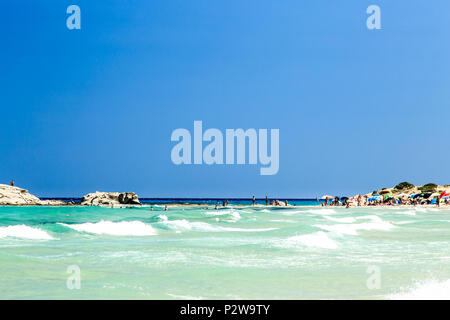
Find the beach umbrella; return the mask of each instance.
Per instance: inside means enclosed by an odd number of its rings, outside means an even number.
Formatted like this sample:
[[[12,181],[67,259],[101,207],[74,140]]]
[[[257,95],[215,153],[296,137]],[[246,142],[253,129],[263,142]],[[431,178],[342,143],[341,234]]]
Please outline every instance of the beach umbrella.
[[[446,197],[447,195],[447,198],[450,194],[450,193],[447,193],[444,189],[444,192],[443,190],[439,196],[441,198]]]
[[[320,198],[322,199],[333,199],[334,197],[329,195],[325,195]]]
[[[341,201],[345,201],[349,199],[348,197],[341,197],[340,199]]]
[[[381,196],[379,195],[376,195],[372,196],[372,197],[367,200],[369,201],[377,201],[381,199]]]

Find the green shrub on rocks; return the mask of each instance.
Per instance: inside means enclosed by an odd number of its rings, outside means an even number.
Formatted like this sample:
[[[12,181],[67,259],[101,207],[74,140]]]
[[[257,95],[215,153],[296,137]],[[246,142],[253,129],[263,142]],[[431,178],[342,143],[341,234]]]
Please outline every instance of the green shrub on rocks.
[[[432,193],[436,192],[438,185],[433,183],[429,183],[424,185],[420,187],[419,186],[419,190],[424,193]]]
[[[411,189],[415,187],[414,185],[408,182],[404,182],[400,183],[394,187],[394,189],[399,190],[406,190]]]

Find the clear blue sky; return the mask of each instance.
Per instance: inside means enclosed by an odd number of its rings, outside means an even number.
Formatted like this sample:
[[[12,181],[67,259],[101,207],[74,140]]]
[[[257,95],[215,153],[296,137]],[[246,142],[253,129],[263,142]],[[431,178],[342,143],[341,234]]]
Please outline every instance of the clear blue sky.
[[[324,194],[346,195],[394,185],[405,180],[418,184],[430,182],[450,184],[450,147],[450,1],[410,1],[225,0],[104,1],[3,1],[0,11],[0,108],[0,182],[8,184],[12,177],[17,184],[40,196],[79,196],[92,191],[135,191],[142,197],[264,197],[313,197]],[[258,166],[175,166],[170,159],[170,133],[177,128],[192,128],[194,120],[202,120],[206,128],[280,128],[280,170],[276,176],[260,176]],[[66,27],[66,7],[74,3],[81,7],[82,30],[69,31]],[[371,4],[380,5],[382,30],[369,31],[366,27],[366,8]]]

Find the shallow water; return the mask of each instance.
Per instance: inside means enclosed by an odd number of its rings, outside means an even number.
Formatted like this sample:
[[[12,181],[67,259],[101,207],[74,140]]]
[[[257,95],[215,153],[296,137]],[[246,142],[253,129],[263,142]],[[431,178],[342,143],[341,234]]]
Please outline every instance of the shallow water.
[[[173,207],[166,211],[157,205],[154,212],[148,208],[120,209],[89,207],[0,207],[0,299],[97,299],[118,298],[141,299],[353,299],[450,298],[450,209],[420,208],[332,208],[310,207],[276,208],[225,208],[218,211],[201,207]],[[68,266],[79,266],[81,273],[81,288],[72,290],[67,288]]]

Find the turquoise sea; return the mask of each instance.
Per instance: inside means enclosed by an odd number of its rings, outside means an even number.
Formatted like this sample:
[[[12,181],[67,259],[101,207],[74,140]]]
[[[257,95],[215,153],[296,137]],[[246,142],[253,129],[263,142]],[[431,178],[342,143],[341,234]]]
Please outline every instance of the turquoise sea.
[[[186,206],[170,207],[167,212],[162,205],[155,205],[152,212],[149,207],[131,208],[67,207],[0,207],[0,299],[399,299],[427,298],[450,299],[450,209],[424,208],[325,208],[318,206],[302,206],[286,208],[229,207],[216,210],[202,206]],[[68,289],[67,281],[79,267],[80,289]]]

